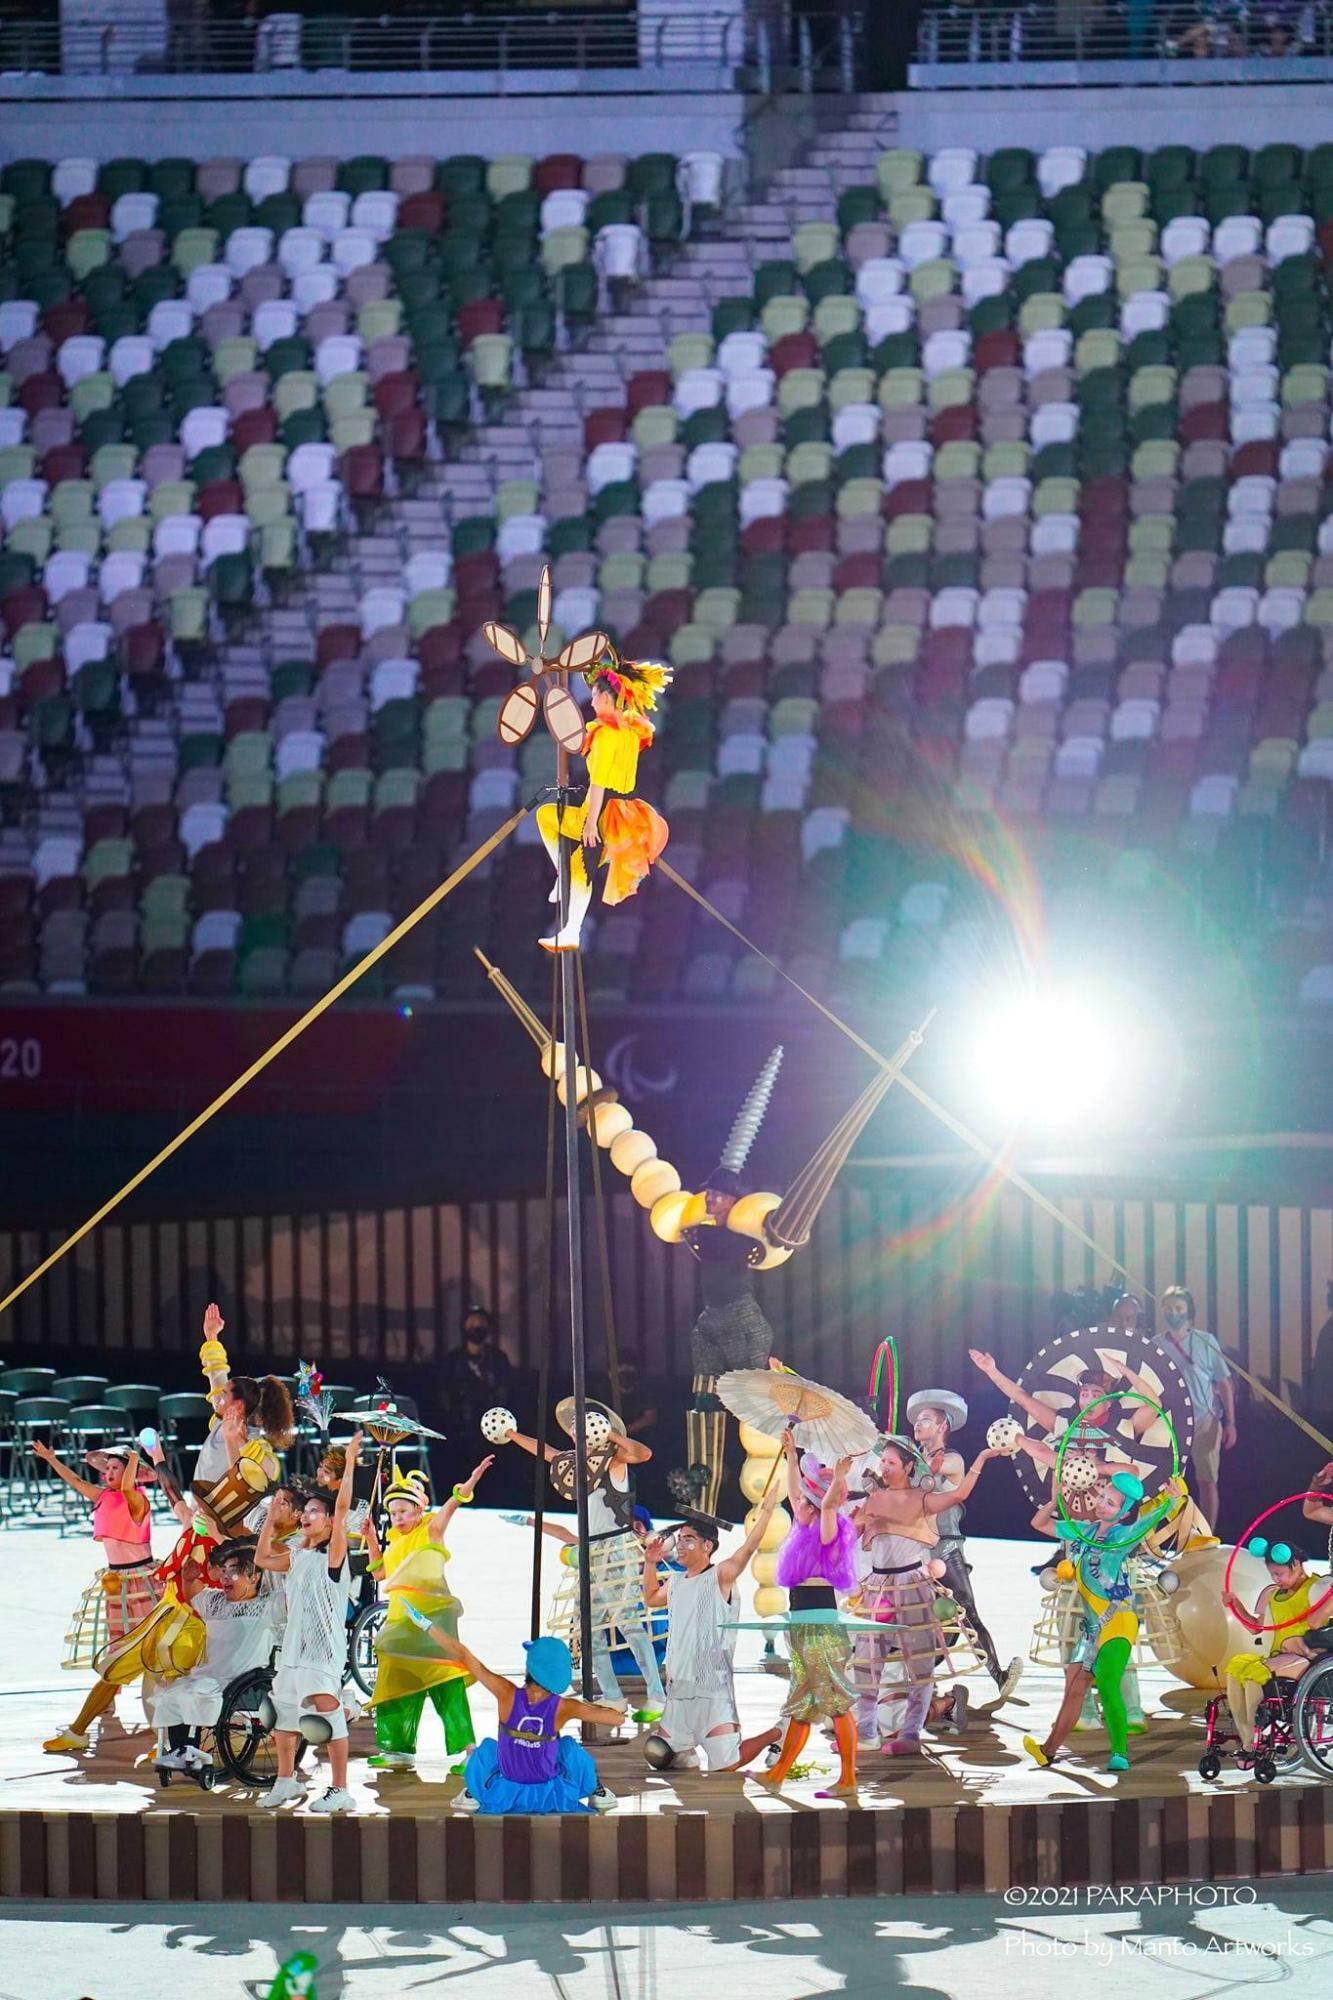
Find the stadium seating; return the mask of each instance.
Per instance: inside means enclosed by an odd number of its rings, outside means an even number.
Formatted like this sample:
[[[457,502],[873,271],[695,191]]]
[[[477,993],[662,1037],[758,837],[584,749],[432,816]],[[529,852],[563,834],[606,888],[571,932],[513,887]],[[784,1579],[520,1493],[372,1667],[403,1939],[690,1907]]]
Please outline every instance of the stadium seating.
[[[1228,920],[1288,992],[1323,1001],[1333,987],[1322,852],[1333,754],[1333,515],[1327,485],[1333,146],[1212,149],[884,152],[864,185],[830,185],[828,211],[747,257],[748,289],[701,291],[647,352],[601,331],[669,274],[721,197],[716,162],[636,159],[15,163],[0,176],[0,608],[6,656],[0,671],[0,990],[313,994],[382,935],[455,856],[551,777],[552,749],[540,731],[515,754],[494,737],[510,675],[479,634],[488,617],[532,628],[541,565],[554,567],[556,639],[594,622],[678,675],[645,782],[671,818],[675,864],[807,984],[968,980],[994,860],[1016,828],[1053,917],[1081,906],[1127,937],[1179,910],[1179,887]],[[773,974],[673,896],[609,912],[591,935],[591,983],[608,994],[743,998],[767,991]],[[546,860],[529,829],[377,975],[379,993],[471,991],[470,944],[491,933],[521,978],[545,912]],[[518,443],[427,535],[412,504],[444,463],[483,468],[494,436]],[[326,616],[318,578],[383,529],[399,550]],[[530,442],[523,411],[569,381],[580,436]]]

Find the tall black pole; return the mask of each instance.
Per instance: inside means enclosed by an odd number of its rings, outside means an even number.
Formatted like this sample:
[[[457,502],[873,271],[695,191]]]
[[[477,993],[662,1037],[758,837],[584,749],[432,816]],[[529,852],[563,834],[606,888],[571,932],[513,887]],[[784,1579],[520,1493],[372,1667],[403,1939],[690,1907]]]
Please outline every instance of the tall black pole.
[[[586,1422],[587,1410],[583,1257],[577,1079],[578,1055],[574,955],[568,950],[559,953],[565,1092],[564,1118],[572,1380],[575,1411],[574,1430],[575,1499],[579,1555],[579,1620],[583,1699],[594,1700]],[[560,926],[563,931],[570,918],[572,849],[562,830],[569,801],[569,755],[560,747],[557,768],[557,840]]]

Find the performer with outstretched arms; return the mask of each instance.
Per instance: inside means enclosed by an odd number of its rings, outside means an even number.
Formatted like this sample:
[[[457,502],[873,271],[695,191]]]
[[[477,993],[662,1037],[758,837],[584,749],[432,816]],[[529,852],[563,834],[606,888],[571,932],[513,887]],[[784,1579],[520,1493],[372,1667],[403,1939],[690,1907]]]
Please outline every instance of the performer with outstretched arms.
[[[372,1576],[383,1583],[388,1595],[388,1612],[375,1644],[379,1667],[371,1703],[375,1712],[377,1753],[369,1760],[373,1768],[413,1769],[420,1722],[427,1696],[440,1719],[449,1756],[461,1754],[476,1742],[467,1694],[468,1674],[434,1647],[407,1610],[409,1605],[451,1638],[457,1638],[461,1606],[447,1583],[445,1534],[460,1505],[471,1504],[478,1483],[494,1460],[487,1456],[439,1509],[430,1510],[426,1477],[421,1471],[397,1472],[383,1495],[391,1526],[382,1548],[370,1516],[364,1526]]]
[[[952,1434],[968,1422],[968,1406],[962,1397],[948,1390],[924,1389],[910,1396],[905,1411],[922,1461],[912,1474],[912,1484],[935,1494],[953,1494],[953,1504],[935,1513],[935,1524],[939,1539],[933,1555],[943,1566],[946,1587],[964,1614],[1002,1700],[1013,1694],[1022,1672],[1022,1656],[1016,1656],[1002,1669],[994,1642],[977,1609],[962,1527],[963,1511],[959,1494],[965,1475],[964,1459],[952,1446]]]
[[[673,1539],[679,1570],[664,1572],[657,1567],[666,1550],[662,1540],[650,1541],[645,1550],[647,1604],[652,1608],[667,1606],[670,1615],[665,1671],[666,1709],[652,1736],[645,1741],[645,1754],[654,1768],[667,1768],[682,1754],[702,1752],[709,1772],[736,1770],[781,1738],[776,1728],[742,1741],[733,1674],[737,1622],[733,1606],[736,1584],[761,1543],[780,1496],[774,1484],[759,1504],[754,1522],[737,1551],[715,1564],[721,1529],[716,1519],[688,1514]]]
[[[633,1468],[652,1459],[650,1448],[624,1436],[614,1412],[604,1448],[591,1455],[588,1501],[589,1547],[587,1551],[592,1599],[592,1663],[598,1689],[606,1702],[614,1704],[622,1698],[611,1655],[618,1632],[633,1656],[645,1685],[645,1706],[633,1715],[637,1722],[653,1722],[661,1715],[665,1698],[648,1622],[644,1594],[644,1555],[634,1528]],[[577,1570],[569,1571],[569,1589],[562,1589],[552,1609],[552,1622],[572,1649],[578,1638],[579,1602]],[[506,1439],[535,1457],[538,1450],[536,1439],[512,1430]],[[561,1456],[549,1442],[544,1449],[548,1467]]]
[[[1092,1511],[1096,1526],[1080,1530],[1077,1551],[1070,1557],[1083,1609],[1082,1636],[1067,1667],[1065,1692],[1053,1726],[1043,1742],[1025,1735],[1024,1746],[1039,1765],[1049,1765],[1075,1726],[1089,1686],[1096,1681],[1111,1750],[1107,1768],[1117,1773],[1128,1769],[1128,1723],[1122,1683],[1137,1640],[1139,1621],[1125,1572],[1129,1559],[1158,1524],[1170,1514],[1186,1491],[1184,1479],[1173,1478],[1155,1501],[1145,1507],[1143,1483],[1132,1473],[1121,1471],[1104,1478],[1095,1490]]]
[[[921,1729],[931,1715],[937,1662],[945,1644],[934,1606],[938,1588],[930,1570],[938,1540],[938,1522],[970,1496],[985,1464],[998,1453],[985,1449],[957,1483],[939,1492],[927,1491],[913,1480],[918,1468],[918,1455],[905,1438],[887,1438],[880,1461],[879,1482],[851,1518],[871,1556],[872,1568],[861,1587],[858,1600],[864,1616],[882,1623],[885,1632],[862,1636],[857,1647],[872,1676],[858,1703],[858,1727],[863,1735],[875,1730],[890,1754],[913,1754],[918,1750]],[[886,1727],[895,1698],[905,1695],[905,1705],[900,1721]],[[900,1671],[896,1682],[889,1677],[895,1664]]]
[[[117,1448],[88,1452],[85,1459],[99,1477],[88,1481],[64,1463],[43,1439],[33,1439],[33,1454],[92,1506],[92,1535],[101,1548],[105,1566],[83,1591],[66,1638],[65,1669],[88,1670],[105,1644],[122,1640],[129,1631],[153,1610],[161,1593],[151,1549],[151,1519],[148,1499],[139,1486],[140,1457],[134,1448]]]

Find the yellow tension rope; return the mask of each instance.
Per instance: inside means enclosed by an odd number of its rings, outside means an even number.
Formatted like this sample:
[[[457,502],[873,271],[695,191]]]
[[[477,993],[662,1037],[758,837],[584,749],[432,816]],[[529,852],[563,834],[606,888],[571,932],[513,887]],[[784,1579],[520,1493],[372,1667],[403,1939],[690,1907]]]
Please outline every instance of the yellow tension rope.
[[[1074,1236],[1112,1269],[1121,1272],[1145,1298],[1156,1300],[1150,1288],[1119,1259],[1102,1246],[987,1143],[901,1070],[895,1080],[897,1084],[1063,1229]],[[747,936],[663,858],[654,867],[778,975],[882,1070],[891,1067],[890,1061]],[[1328,1454],[1333,1457],[1333,1442],[1230,1356],[1227,1363],[1260,1396],[1285,1415]]]
[[[526,813],[526,806],[514,814],[440,883],[378,944],[361,959],[178,1134],[0,1301],[1,1314],[51,1269],[228,1104],[424,919],[513,832]]]

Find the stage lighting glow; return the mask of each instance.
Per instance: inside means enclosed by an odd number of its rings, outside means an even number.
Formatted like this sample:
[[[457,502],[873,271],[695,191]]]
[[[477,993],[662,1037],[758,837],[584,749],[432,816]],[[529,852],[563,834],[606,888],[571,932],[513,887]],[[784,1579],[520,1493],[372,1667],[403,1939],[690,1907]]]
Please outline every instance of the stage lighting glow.
[[[1119,1070],[1118,1036],[1107,1016],[1076,995],[1054,992],[1028,994],[1000,1002],[980,1023],[974,1053],[977,1082],[990,1105],[1009,1120],[1048,1127],[1069,1125],[1106,1107]]]

